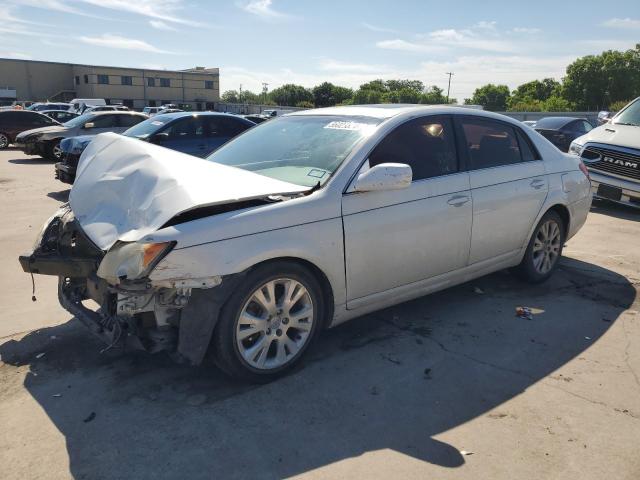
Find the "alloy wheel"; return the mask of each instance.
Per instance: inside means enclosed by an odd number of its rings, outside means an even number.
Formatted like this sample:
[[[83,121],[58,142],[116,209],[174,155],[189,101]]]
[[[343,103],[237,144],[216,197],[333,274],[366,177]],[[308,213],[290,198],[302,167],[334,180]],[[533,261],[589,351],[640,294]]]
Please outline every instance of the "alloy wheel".
[[[279,278],[265,283],[254,291],[241,309],[236,325],[235,337],[238,350],[244,361],[252,367],[261,370],[269,370],[281,367],[292,361],[309,340],[314,319],[314,305],[310,294],[306,287],[298,281],[290,278]]]
[[[54,156],[57,160],[60,160],[62,157],[63,153],[60,146],[60,143],[56,143],[58,144],[55,144],[52,150],[52,152]]]
[[[533,265],[536,271],[541,274],[546,274],[553,268],[559,256],[561,247],[561,229],[555,220],[550,219],[543,223],[539,228],[536,234],[533,247]]]
[[[9,145],[9,141],[8,137],[4,134],[0,133],[0,149],[4,149],[5,148]]]

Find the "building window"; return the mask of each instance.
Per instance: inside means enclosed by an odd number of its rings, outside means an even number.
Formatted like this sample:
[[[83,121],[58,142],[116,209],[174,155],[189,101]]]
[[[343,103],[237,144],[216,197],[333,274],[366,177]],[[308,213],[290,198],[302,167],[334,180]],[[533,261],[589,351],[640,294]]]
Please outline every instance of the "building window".
[[[153,107],[157,106],[156,105],[156,101],[154,100],[149,100],[148,102],[148,106]]]
[[[123,105],[131,109],[135,108],[134,107],[134,101],[131,99],[123,99]]]
[[[214,89],[214,82],[212,81],[205,81],[205,89]]]
[[[97,74],[98,84],[109,84],[109,77],[108,75],[100,74],[98,76]]]
[[[170,87],[170,79],[168,78],[160,78],[160,86],[163,87]]]
[[[124,85],[132,85],[132,77],[130,76],[121,76],[121,84]]]
[[[89,77],[86,73],[84,76],[84,83],[87,84],[89,83]]]
[[[215,109],[215,104],[212,102],[206,102],[206,110],[211,111]]]
[[[147,79],[147,86],[150,87],[155,87],[155,78],[149,77]]]
[[[80,83],[80,78],[79,76],[75,76],[75,85],[79,85]]]

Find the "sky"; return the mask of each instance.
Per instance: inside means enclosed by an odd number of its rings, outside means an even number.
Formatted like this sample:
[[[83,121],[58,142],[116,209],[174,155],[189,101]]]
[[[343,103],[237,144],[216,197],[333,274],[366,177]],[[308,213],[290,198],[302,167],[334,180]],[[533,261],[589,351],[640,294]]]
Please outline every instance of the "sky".
[[[578,57],[611,49],[625,50],[640,42],[640,1],[564,0],[496,1],[420,0],[37,0],[0,0],[0,57],[146,68],[181,69],[199,66],[220,68],[221,91],[240,88],[260,92],[264,81],[270,90],[288,82],[311,87],[325,81],[354,88],[375,78],[416,79],[447,90],[448,72],[452,72],[451,95],[460,101],[471,96],[474,89],[487,83],[507,84],[511,89],[524,82],[547,77],[562,78],[567,65]]]

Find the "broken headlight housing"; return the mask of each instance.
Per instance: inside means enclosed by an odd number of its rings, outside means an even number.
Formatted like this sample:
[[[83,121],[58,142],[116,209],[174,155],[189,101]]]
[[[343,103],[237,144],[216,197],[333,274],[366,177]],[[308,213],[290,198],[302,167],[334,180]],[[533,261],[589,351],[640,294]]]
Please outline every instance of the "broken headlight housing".
[[[107,253],[100,264],[97,275],[112,284],[118,284],[125,280],[135,280],[146,277],[155,267],[174,247],[177,242],[150,243],[126,242],[117,242]]]
[[[570,145],[568,152],[568,153],[572,155],[581,156],[583,148],[583,145],[576,143],[578,142],[573,141]]]

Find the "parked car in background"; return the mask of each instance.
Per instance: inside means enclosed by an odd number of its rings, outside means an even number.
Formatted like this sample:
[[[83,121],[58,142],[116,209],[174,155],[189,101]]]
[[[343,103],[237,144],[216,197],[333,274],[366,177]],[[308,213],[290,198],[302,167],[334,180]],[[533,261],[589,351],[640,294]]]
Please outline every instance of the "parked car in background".
[[[71,106],[70,110],[74,111],[76,113],[80,114],[84,113],[86,109],[95,106],[102,106],[106,105],[105,99],[95,98],[91,99],[91,98],[82,99],[78,98],[74,99],[70,102]]]
[[[267,117],[274,117],[283,115],[294,112],[292,110],[280,109],[274,109],[276,108],[272,109],[263,110],[261,114]]]
[[[593,127],[586,118],[564,117],[546,117],[536,121],[534,129],[545,137],[559,149],[564,152],[568,152],[572,141],[576,138],[581,136],[593,129]]]
[[[61,123],[64,123],[70,120],[79,116],[78,114],[67,110],[44,110],[39,112]]]
[[[162,108],[157,114],[173,113],[184,112],[184,110],[176,108]],[[186,112],[189,113],[191,112]]]
[[[579,158],[566,155],[515,120],[498,114],[454,107],[385,105],[338,107],[297,112],[254,127],[217,150],[204,160],[110,133],[96,137],[84,153],[69,202],[43,229],[32,252],[19,258],[25,272],[58,276],[60,304],[110,345],[125,343],[154,352],[164,350],[197,365],[210,349],[219,367],[230,375],[261,383],[285,373],[300,360],[322,329],[510,266],[530,282],[543,282],[555,271],[565,242],[583,226],[592,203],[587,172]],[[101,306],[97,311],[82,301],[90,298]]]
[[[607,123],[592,130],[586,134],[574,140],[570,148],[570,153],[581,156],[590,173],[593,194],[597,197],[640,208],[640,97],[627,105]]]
[[[129,107],[121,105],[106,105],[104,106],[98,106],[88,107],[83,113],[99,112],[104,111],[130,111]]]
[[[237,135],[254,126],[256,124],[240,117],[213,112],[207,112],[193,113],[184,112],[169,114],[159,114],[138,124],[124,132],[123,135],[163,146],[170,149],[201,157],[205,156]],[[60,145],[61,153],[61,161],[55,164],[55,177],[65,183],[73,184],[79,160],[81,155],[94,136],[78,136],[63,140]]]
[[[81,115],[63,124],[58,124],[51,126],[24,131],[16,139],[16,145],[29,155],[40,155],[48,159],[57,160],[61,158],[60,142],[65,138],[89,134],[97,134],[107,132],[114,132],[119,133],[147,119],[146,115],[135,112],[95,112]]]
[[[45,103],[39,102],[33,104],[26,108],[26,110],[34,111],[57,110],[63,110],[68,111],[71,107],[71,103],[55,103],[51,102],[51,103],[47,102]]]
[[[0,112],[0,149],[6,148],[11,144],[16,142],[16,137],[24,131],[42,127],[51,127],[60,126],[60,123],[47,116],[35,111],[21,110],[5,110]]]
[[[522,122],[522,123],[532,128],[535,127],[536,123],[536,121],[534,120],[526,120]]]
[[[161,107],[151,107],[147,106],[149,107],[144,107],[143,112],[144,113],[148,115],[150,117],[156,115],[161,109]]]
[[[243,115],[244,118],[257,124],[258,124],[270,119],[272,117],[264,116],[266,115],[254,114],[250,114],[246,115]]]

